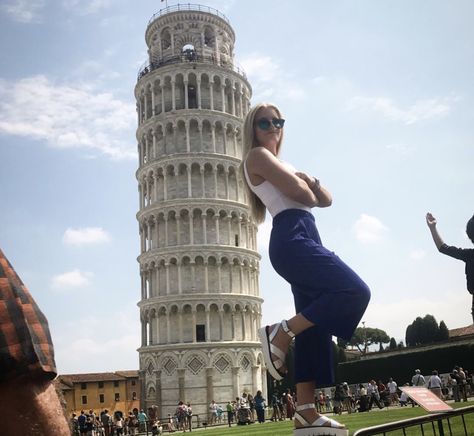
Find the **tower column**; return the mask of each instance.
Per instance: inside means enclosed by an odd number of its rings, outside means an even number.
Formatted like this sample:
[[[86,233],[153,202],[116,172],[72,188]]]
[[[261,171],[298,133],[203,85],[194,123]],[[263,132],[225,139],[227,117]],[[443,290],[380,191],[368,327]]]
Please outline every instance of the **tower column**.
[[[179,398],[182,399],[186,398],[185,395],[185,368],[179,368],[177,369],[178,373],[178,378],[179,394]]]
[[[197,87],[196,91],[197,93],[198,109],[200,110],[202,109],[201,98],[201,80],[197,80]]]
[[[232,100],[231,98],[232,106],[232,115],[236,116],[235,103],[235,94],[236,90],[234,86],[232,86],[231,88],[231,92]]]
[[[193,245],[194,245],[194,234],[193,217],[193,212],[191,211],[189,215],[189,224],[190,240],[190,244]]]
[[[167,261],[165,264],[166,282],[166,295],[169,295],[170,293],[170,285],[169,268],[169,264]]]
[[[211,337],[210,332],[211,334],[210,327],[210,312],[209,308],[206,307],[205,313],[206,319],[206,323],[205,332],[206,336],[205,338],[206,342],[210,342],[211,341]]]
[[[201,216],[202,220],[203,238],[203,244],[207,245],[207,216],[204,212]]]
[[[163,244],[167,247],[169,245],[168,230],[168,216],[165,215],[164,217],[165,229],[165,244]]]
[[[147,345],[147,324],[145,319],[142,319],[141,324],[141,346],[143,347]]]
[[[184,81],[184,85],[185,101],[185,106],[184,104],[185,109],[189,109],[189,104],[188,99],[189,101],[188,94],[188,81]]]
[[[201,190],[202,194],[201,197],[204,198],[206,197],[205,192],[205,184],[204,169],[202,166],[200,169],[201,186]]]
[[[209,293],[209,286],[208,269],[208,262],[206,261],[204,265],[205,283],[205,293]]]
[[[192,310],[192,340],[195,344],[197,340],[196,329],[197,322],[196,319],[196,310],[194,307]]]
[[[163,181],[164,197],[164,201],[167,201],[167,187],[168,189],[167,182],[167,176],[166,169],[163,173]]]
[[[191,170],[190,166],[188,166],[186,167],[187,177],[187,194],[189,198],[192,198],[193,194],[192,193],[192,185],[191,174]]]
[[[222,112],[226,112],[225,92],[225,85],[221,84],[221,90],[222,108]]]
[[[152,112],[152,116],[155,116],[155,99],[154,86],[152,85],[150,89],[151,93]]]
[[[162,371],[158,369],[154,370],[155,377],[156,397],[156,405],[158,405],[159,409],[159,415],[157,416],[163,416],[161,412],[162,408],[162,390],[161,375]]]
[[[177,245],[180,245],[181,243],[181,231],[180,227],[181,221],[181,217],[179,214],[175,216],[177,229],[176,235],[177,237]]]
[[[186,149],[189,154],[190,151],[190,130],[189,123],[187,120],[185,124],[186,143]]]
[[[240,367],[236,366],[232,368],[232,372],[233,398],[241,397],[240,396]]]
[[[153,177],[154,182],[154,186],[153,201],[156,203],[158,200],[158,189],[159,179],[159,175],[155,172],[152,177]]]
[[[213,94],[214,82],[212,81],[211,80],[209,84],[210,96],[210,110],[213,111],[214,111],[214,99]]]
[[[214,394],[213,385],[214,387],[213,378],[213,368],[211,367],[207,367],[206,370],[206,390],[207,398],[206,405],[210,404],[214,398]]]
[[[239,112],[238,116],[241,118],[245,117],[244,116],[243,113],[242,92],[240,89],[238,94],[239,108]]]
[[[228,201],[229,199],[229,173],[228,169],[225,169],[224,173],[225,187],[225,197]]]
[[[212,150],[215,154],[216,150],[216,143],[215,128],[215,124],[211,124],[211,128],[212,142]]]
[[[181,267],[181,261],[179,261],[177,265],[178,275],[178,294],[181,295],[182,293],[182,284]]]
[[[164,86],[160,86],[161,92],[161,113],[164,114],[165,112],[165,88]]]
[[[137,102],[137,108],[138,120],[138,124],[141,125],[142,123],[142,102],[141,97],[140,97]]]
[[[149,118],[148,113],[147,95],[147,91],[145,89],[144,98],[144,121],[145,121]]]
[[[176,95],[175,85],[175,81],[174,78],[171,82],[172,100],[172,111],[175,111],[176,109],[176,98],[175,93]]]

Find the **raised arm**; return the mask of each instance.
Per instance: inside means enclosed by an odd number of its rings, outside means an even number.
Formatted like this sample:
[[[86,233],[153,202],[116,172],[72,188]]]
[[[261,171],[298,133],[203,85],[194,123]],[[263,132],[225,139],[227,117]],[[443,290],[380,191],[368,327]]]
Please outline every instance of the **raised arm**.
[[[309,207],[313,207],[317,206],[319,202],[318,198],[305,181],[293,173],[283,164],[268,150],[263,147],[256,147],[249,152],[246,161],[247,167],[252,183],[257,184],[267,180],[280,190],[284,195]],[[256,179],[254,183],[253,179]]]
[[[439,234],[437,229],[436,227],[437,221],[435,217],[430,213],[427,213],[426,217],[426,221],[431,233],[434,242],[438,250],[440,250],[440,246],[444,245],[444,242]]]

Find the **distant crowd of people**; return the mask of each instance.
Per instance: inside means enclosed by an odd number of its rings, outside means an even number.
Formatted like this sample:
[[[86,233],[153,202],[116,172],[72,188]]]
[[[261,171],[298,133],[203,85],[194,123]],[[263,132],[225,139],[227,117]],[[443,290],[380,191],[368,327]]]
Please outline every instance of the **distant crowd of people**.
[[[344,411],[351,413],[356,411],[361,412],[370,411],[374,405],[381,409],[385,407],[398,405],[402,407],[410,404],[415,407],[415,404],[393,379],[389,378],[386,384],[381,381],[370,380],[367,384],[361,384],[352,388],[345,382],[337,385],[333,390],[333,405],[332,412],[340,414]],[[409,382],[404,383],[403,387],[411,386],[426,387],[441,400],[467,401],[468,397],[474,394],[474,379],[471,373],[459,366],[455,366],[451,372],[440,376],[437,370],[433,370],[430,376],[424,376],[418,368]],[[322,406],[324,394],[320,393],[319,398],[315,399],[320,406],[321,414],[324,410]],[[325,399],[326,411],[331,410],[331,406],[327,407],[328,401]]]
[[[92,409],[87,413],[83,410],[79,416],[72,415],[73,436],[103,436],[136,435],[147,430],[153,435],[161,435],[164,429],[169,432],[180,431],[192,431],[193,409],[189,402],[179,401],[174,414],[170,414],[165,418],[150,417],[142,410],[135,409],[126,416],[118,410],[111,415],[106,409],[97,416]],[[374,407],[381,409],[386,407],[416,405],[391,377],[385,382],[372,380],[356,385],[350,385],[346,382],[316,392],[314,400],[318,414],[331,413],[338,414],[370,411]],[[208,417],[199,417],[203,427],[228,423],[229,428],[232,424],[242,425],[272,421],[280,421],[294,418],[297,404],[296,394],[289,389],[281,393],[276,389],[268,402],[259,389],[254,396],[246,392],[223,406],[212,400],[208,407]],[[474,394],[474,381],[472,373],[456,365],[450,373],[441,375],[434,369],[430,376],[424,376],[419,369],[415,370],[410,382],[406,382],[402,386],[411,386],[426,387],[442,400],[465,401]]]
[[[147,427],[153,435],[158,435],[162,433],[162,428],[158,420],[150,420],[146,413],[142,410],[135,409],[126,416],[120,411],[115,411],[112,416],[107,409],[103,410],[98,416],[91,408],[87,413],[83,409],[78,417],[75,413],[72,414],[71,425],[74,436],[115,436],[128,435],[133,436],[146,431]]]

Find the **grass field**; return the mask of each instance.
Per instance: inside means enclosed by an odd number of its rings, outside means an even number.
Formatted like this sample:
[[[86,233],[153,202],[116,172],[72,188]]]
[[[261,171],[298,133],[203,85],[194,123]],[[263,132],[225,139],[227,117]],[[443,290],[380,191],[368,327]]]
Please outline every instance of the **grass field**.
[[[336,419],[340,422],[345,424],[350,431],[350,435],[353,435],[355,431],[364,428],[382,424],[411,418],[427,414],[421,407],[405,407],[403,408],[392,408],[363,413],[344,414]],[[256,423],[248,426],[218,427],[199,431],[199,436],[218,436],[222,435],[229,436],[249,435],[256,436],[292,436],[293,422],[289,421],[283,422],[267,422],[263,424]],[[460,416],[450,419],[452,432],[453,436],[458,436],[465,435]],[[474,413],[465,416],[465,419],[469,436],[474,435]],[[424,432],[424,436],[439,436],[438,430],[434,433],[430,424],[423,425]],[[419,426],[409,431],[405,431],[407,436],[419,436],[422,434]],[[471,402],[451,404],[453,408],[464,407],[470,405],[474,405],[474,401],[469,401]],[[402,431],[387,432],[387,436],[399,436],[404,435]],[[450,435],[447,426],[445,423],[445,434]]]

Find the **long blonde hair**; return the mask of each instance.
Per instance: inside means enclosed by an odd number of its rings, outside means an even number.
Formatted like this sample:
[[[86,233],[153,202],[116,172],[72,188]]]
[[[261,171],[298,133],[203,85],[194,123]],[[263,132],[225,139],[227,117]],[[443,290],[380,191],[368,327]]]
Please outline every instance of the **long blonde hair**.
[[[254,125],[256,116],[259,110],[265,108],[270,108],[275,110],[279,118],[282,118],[280,111],[275,105],[268,103],[259,103],[250,109],[245,118],[243,129],[243,143],[242,162],[239,169],[241,177],[244,182],[244,186],[249,200],[250,212],[257,224],[264,222],[266,211],[266,207],[257,195],[249,187],[244,171],[244,167],[249,151],[254,148],[260,146],[256,138]],[[279,154],[283,136],[283,130],[277,145],[277,155]]]

